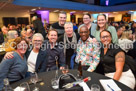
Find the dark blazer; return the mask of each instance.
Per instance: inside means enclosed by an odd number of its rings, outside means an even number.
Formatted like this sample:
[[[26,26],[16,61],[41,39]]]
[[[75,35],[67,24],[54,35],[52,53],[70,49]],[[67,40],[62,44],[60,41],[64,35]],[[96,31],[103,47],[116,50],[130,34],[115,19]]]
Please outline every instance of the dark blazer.
[[[45,72],[46,70],[47,56],[47,54],[45,50],[43,52],[40,48],[40,50],[37,57],[35,70],[37,73],[40,72]],[[28,59],[29,56],[32,50],[28,50],[26,53],[26,58]]]
[[[4,36],[2,32],[0,32],[0,43],[1,45],[4,41]]]

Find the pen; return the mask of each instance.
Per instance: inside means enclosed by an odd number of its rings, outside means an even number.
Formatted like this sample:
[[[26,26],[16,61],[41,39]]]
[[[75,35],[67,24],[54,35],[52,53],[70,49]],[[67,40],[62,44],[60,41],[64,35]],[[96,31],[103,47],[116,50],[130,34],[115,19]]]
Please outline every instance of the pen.
[[[108,87],[113,91],[115,90],[113,89],[107,84]]]

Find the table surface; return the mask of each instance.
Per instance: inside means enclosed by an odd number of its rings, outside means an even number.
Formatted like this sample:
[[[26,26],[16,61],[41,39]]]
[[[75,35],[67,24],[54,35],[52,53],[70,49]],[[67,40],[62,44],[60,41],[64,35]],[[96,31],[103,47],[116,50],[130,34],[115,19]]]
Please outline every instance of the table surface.
[[[42,81],[43,79],[44,85],[43,84],[41,87],[40,82],[35,85],[40,88],[40,91],[55,91],[51,86],[51,79],[55,77],[55,71],[49,71],[51,72],[47,72],[39,73],[38,75],[40,79],[41,77]],[[91,77],[91,81],[88,81],[87,84],[90,88],[92,84],[98,84],[100,87],[100,91],[104,91],[103,87],[102,86],[99,81],[101,79],[111,79],[103,75],[95,73],[96,72],[91,72],[83,71],[83,78],[90,76]],[[117,85],[123,90],[121,91],[134,91],[132,89],[126,86],[119,82],[114,80]],[[15,88],[21,84],[23,82],[30,82],[30,77],[29,77],[25,79],[24,79],[14,83],[15,84],[11,84],[12,87]],[[77,76],[77,70],[70,70],[69,72],[76,76]],[[30,84],[30,87],[31,91],[33,90],[31,89],[35,87],[34,86],[33,84]],[[59,71],[59,75],[61,75],[61,71]]]

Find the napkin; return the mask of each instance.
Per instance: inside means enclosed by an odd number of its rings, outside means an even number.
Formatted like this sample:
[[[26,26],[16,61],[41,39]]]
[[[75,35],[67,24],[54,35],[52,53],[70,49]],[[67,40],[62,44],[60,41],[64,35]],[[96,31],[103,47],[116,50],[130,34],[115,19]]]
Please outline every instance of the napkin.
[[[79,84],[83,89],[85,91],[91,91],[87,84],[83,81],[80,83]]]
[[[24,91],[26,89],[24,88],[19,86],[15,88],[14,91]]]
[[[117,85],[112,79],[102,79],[100,80],[99,80],[105,91],[121,91],[121,90]]]

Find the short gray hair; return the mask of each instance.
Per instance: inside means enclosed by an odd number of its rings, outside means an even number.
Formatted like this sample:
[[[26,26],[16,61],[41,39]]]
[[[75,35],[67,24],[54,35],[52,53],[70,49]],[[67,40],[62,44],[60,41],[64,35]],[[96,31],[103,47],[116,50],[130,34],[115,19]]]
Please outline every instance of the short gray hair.
[[[36,33],[33,35],[32,42],[33,42],[35,37],[40,37],[43,43],[44,40],[43,35],[40,33]]]
[[[73,28],[73,23],[71,22],[66,22],[64,25],[64,29],[67,25],[71,25]]]
[[[14,35],[18,32],[15,30],[10,30],[7,35],[7,38],[10,39],[15,39],[15,36]]]

